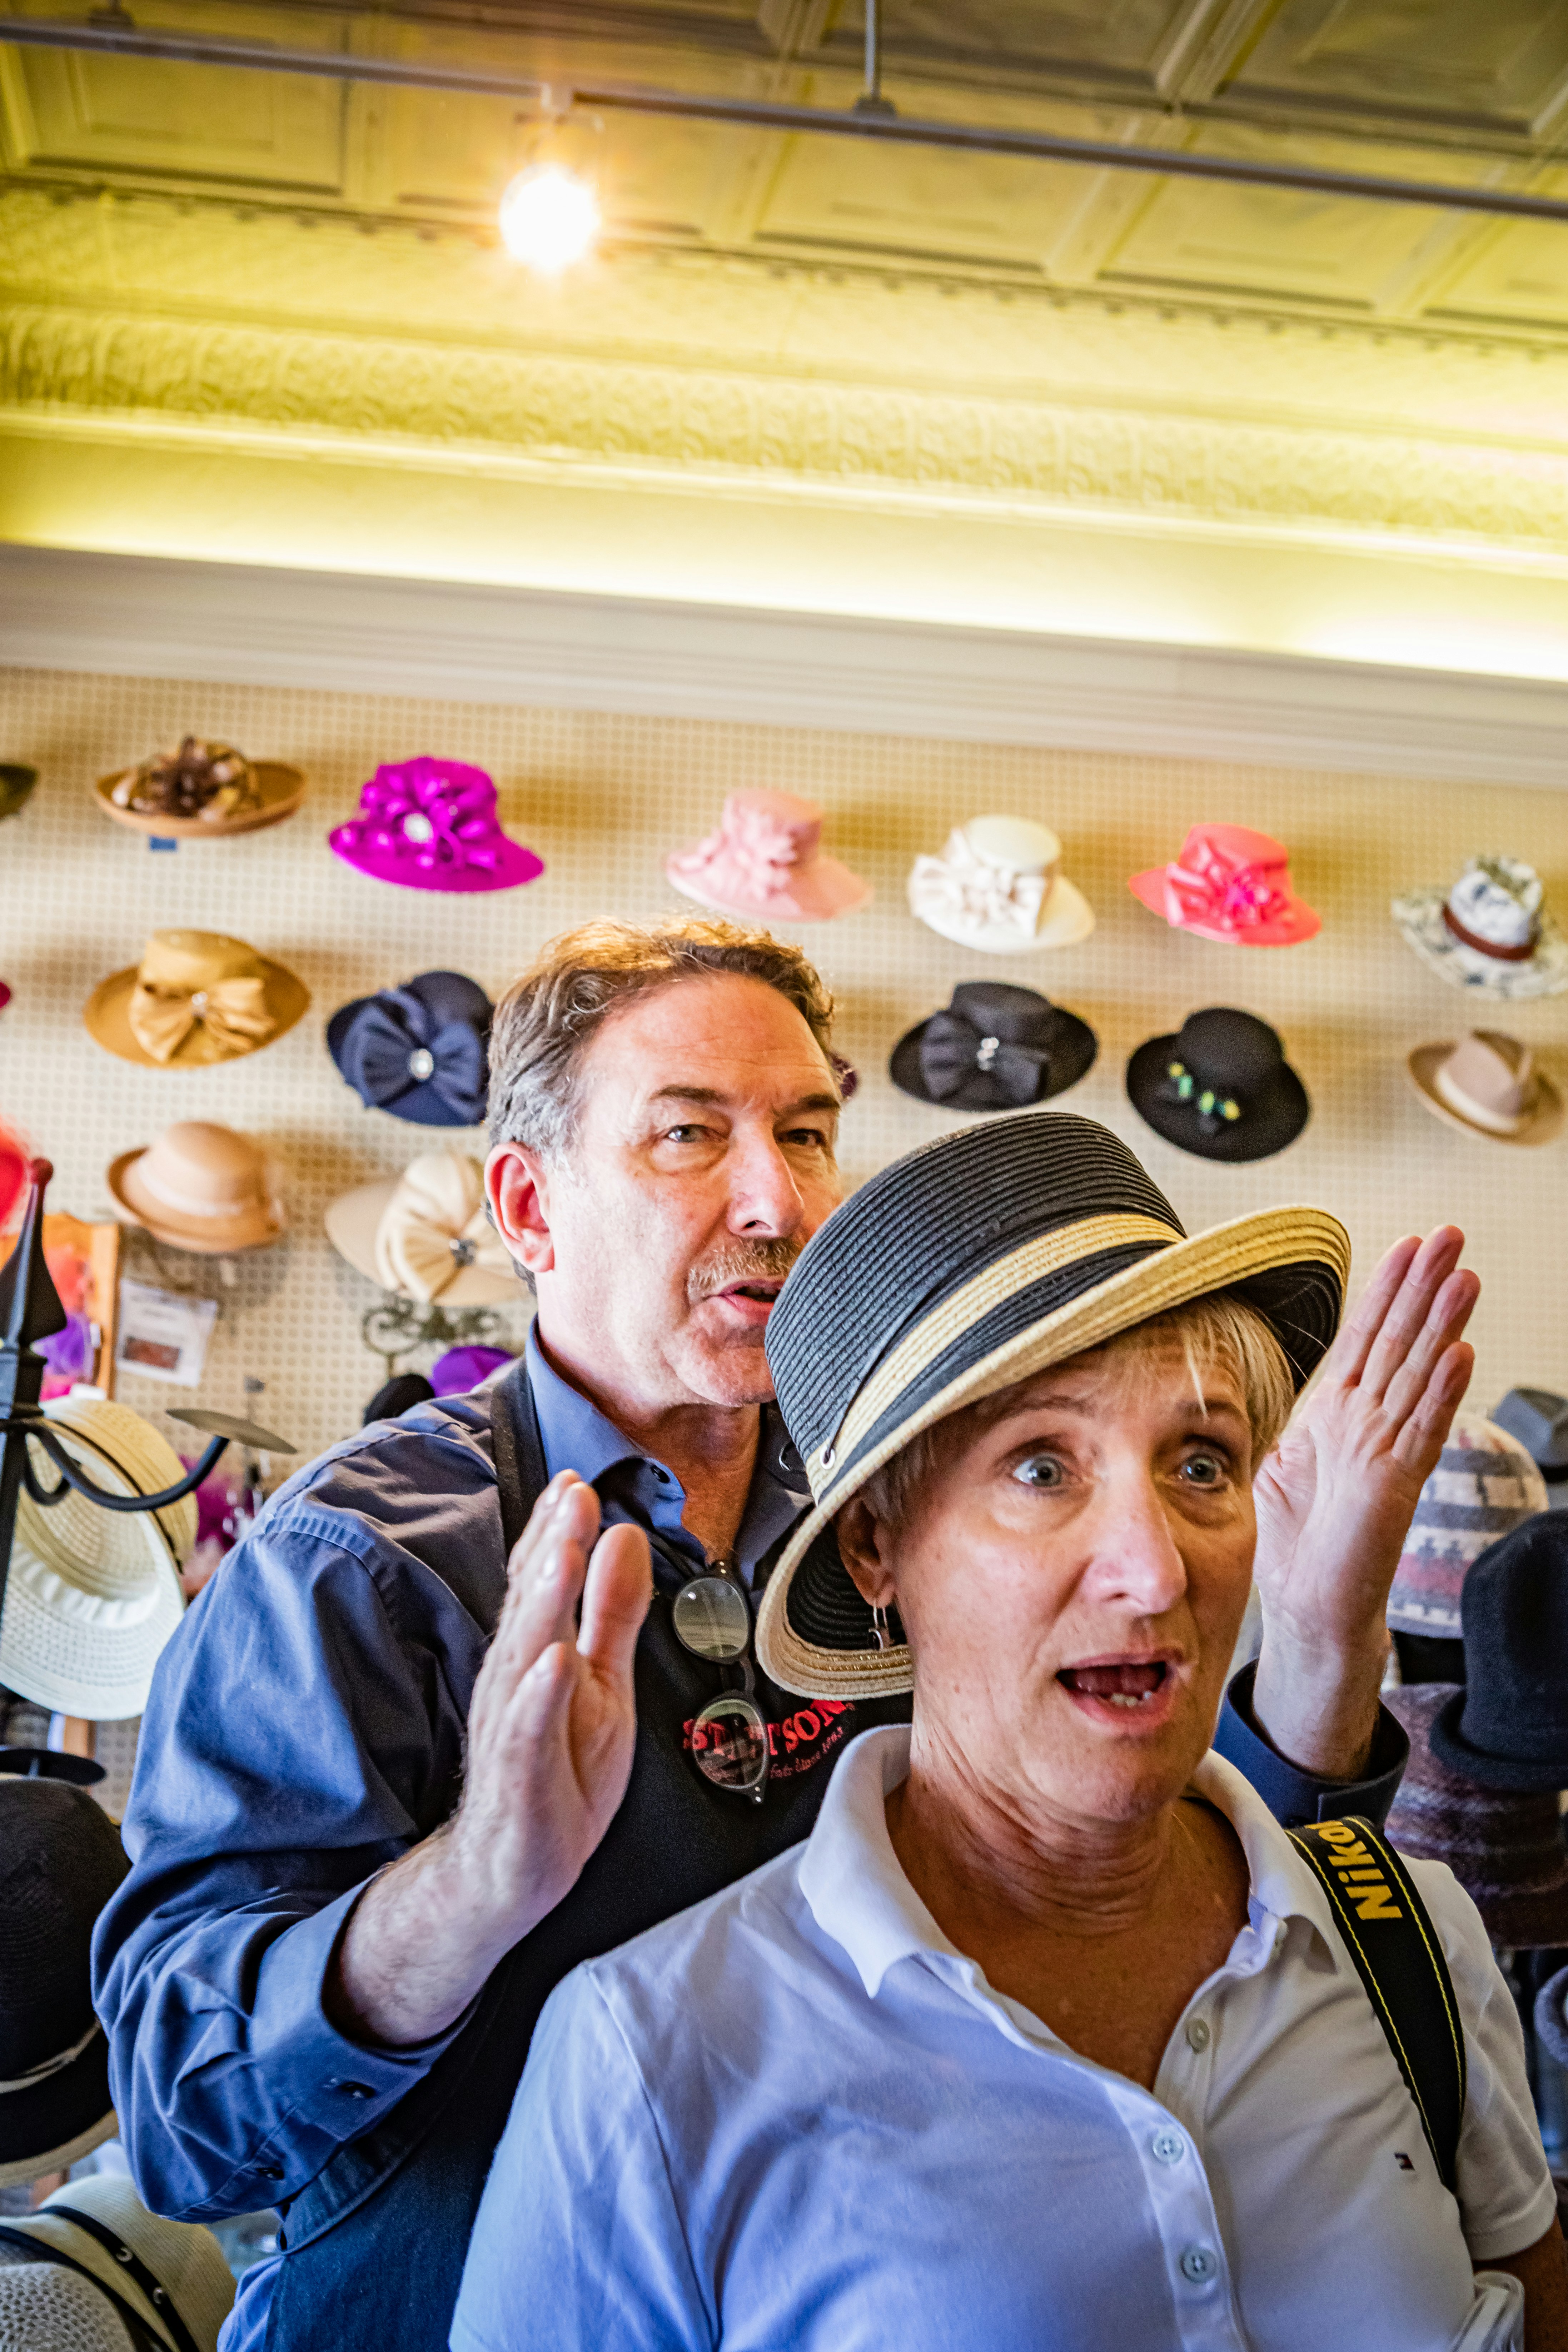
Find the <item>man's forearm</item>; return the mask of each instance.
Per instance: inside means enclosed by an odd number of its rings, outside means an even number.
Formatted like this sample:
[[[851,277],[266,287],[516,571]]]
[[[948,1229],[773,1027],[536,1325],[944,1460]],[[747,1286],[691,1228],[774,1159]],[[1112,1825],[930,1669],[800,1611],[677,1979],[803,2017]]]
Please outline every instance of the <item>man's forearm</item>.
[[[395,2049],[413,2047],[443,2032],[461,2016],[528,1922],[512,1923],[512,1933],[501,1943],[476,1919],[471,1899],[461,1885],[448,1823],[371,1882],[350,1916],[322,1991],[331,2022],[352,2040]]]
[[[1331,1648],[1321,1643],[1306,1643],[1269,1629],[1267,1618],[1253,1687],[1252,1713],[1258,1728],[1280,1754],[1300,1769],[1326,1779],[1356,1780],[1366,1770],[1372,1754],[1379,1714],[1379,1694],[1388,1650],[1387,1629],[1379,1622],[1352,1646]]]

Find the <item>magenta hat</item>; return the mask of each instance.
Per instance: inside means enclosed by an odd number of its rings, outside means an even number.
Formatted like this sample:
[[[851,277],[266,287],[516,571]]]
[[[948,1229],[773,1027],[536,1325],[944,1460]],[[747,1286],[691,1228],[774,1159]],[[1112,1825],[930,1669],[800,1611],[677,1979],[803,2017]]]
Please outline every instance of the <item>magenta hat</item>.
[[[791,794],[768,791],[739,791],[727,796],[717,832],[667,858],[667,877],[683,895],[720,910],[767,922],[827,919],[856,910],[870,901],[872,887],[841,863],[821,853],[822,812],[816,803]]]
[[[454,761],[424,757],[380,768],[362,790],[359,814],[329,835],[331,848],[355,869],[376,879],[429,890],[472,892],[513,888],[531,881],[544,871],[543,863],[531,850],[503,834],[497,820],[495,783],[484,771]]]
[[[1289,946],[1312,938],[1321,929],[1321,918],[1293,893],[1287,848],[1271,837],[1233,824],[1204,824],[1191,828],[1177,859],[1131,877],[1128,886],[1140,901],[1174,927],[1222,943],[1264,947]]]

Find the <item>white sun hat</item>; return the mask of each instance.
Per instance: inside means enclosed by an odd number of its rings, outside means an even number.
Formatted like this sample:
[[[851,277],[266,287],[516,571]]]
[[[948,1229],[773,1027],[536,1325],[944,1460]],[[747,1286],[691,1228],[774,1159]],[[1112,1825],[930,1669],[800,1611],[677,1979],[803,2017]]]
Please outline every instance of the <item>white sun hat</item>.
[[[1093,911],[1076,886],[1059,872],[1062,846],[1055,833],[1033,820],[1012,815],[981,815],[952,832],[941,856],[918,856],[907,880],[910,911],[930,929],[957,944],[986,953],[1017,953],[1073,945],[1089,936],[1096,925]]]
[[[194,1496],[157,1512],[110,1512],[74,1492],[47,1508],[21,1496],[0,1631],[0,1684],[41,1706],[89,1720],[121,1720],[142,1714],[156,1660],[180,1621],[184,1606],[178,1567],[195,1541],[197,1516]],[[108,1400],[67,1398],[45,1405],[44,1412],[75,1463],[99,1486],[121,1495],[156,1493],[178,1482],[185,1469],[167,1440],[141,1416]],[[32,1455],[42,1484],[56,1485],[60,1475],[36,1446]]]
[[[39,2259],[28,2260],[19,2248],[0,2248],[0,2352],[9,2352],[13,2344],[57,2352],[131,2352],[135,2337],[121,2314],[130,2314],[144,2343],[174,2340],[171,2312],[198,2352],[216,2352],[220,2329],[234,2303],[235,2285],[219,2244],[209,2229],[155,2217],[143,2206],[128,2177],[108,2172],[65,2184],[32,2212],[13,2219],[8,2226],[30,2242]]]

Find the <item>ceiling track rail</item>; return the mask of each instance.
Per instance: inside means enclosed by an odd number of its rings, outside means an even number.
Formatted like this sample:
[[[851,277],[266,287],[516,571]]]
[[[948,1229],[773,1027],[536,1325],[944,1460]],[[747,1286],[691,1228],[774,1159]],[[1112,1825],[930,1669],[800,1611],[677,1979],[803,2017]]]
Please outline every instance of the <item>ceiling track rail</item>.
[[[547,117],[582,109],[805,136],[825,136],[1226,184],[1568,226],[1568,200],[1486,185],[1468,186],[1184,151],[1144,148],[1016,129],[905,118],[880,103],[845,111],[595,81],[550,81],[477,68],[297,48],[140,28],[125,21],[82,22],[0,15],[0,41],[26,46],[298,75],[530,102]]]

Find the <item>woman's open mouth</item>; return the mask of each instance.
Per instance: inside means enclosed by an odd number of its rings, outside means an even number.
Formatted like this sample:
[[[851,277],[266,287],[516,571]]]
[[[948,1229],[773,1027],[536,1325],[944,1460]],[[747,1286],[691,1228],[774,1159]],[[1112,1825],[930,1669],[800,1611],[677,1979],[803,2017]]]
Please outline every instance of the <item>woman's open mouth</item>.
[[[1142,1726],[1163,1719],[1173,1706],[1178,1686],[1171,1659],[1145,1657],[1102,1661],[1060,1669],[1056,1680],[1082,1710],[1105,1720]]]

